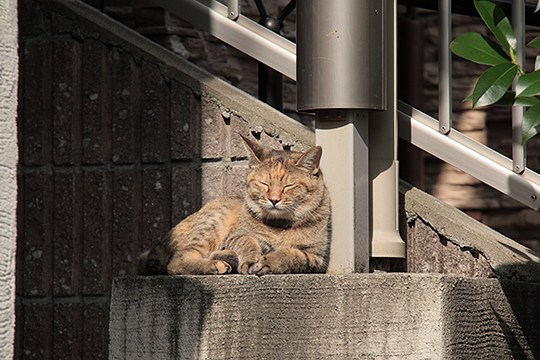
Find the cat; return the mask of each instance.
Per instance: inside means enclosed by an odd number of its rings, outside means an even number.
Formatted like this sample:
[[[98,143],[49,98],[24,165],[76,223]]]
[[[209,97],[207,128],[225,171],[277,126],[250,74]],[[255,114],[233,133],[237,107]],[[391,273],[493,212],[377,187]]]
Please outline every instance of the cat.
[[[246,137],[241,136],[250,154],[250,171],[247,177],[244,198],[219,198],[210,202],[172,228],[157,246],[143,253],[140,258],[139,274],[202,275],[236,273],[259,275],[293,273],[326,273],[330,244],[329,228],[331,209],[330,197],[319,168],[322,150],[319,146],[313,147],[303,153],[294,151],[275,150],[264,147]]]

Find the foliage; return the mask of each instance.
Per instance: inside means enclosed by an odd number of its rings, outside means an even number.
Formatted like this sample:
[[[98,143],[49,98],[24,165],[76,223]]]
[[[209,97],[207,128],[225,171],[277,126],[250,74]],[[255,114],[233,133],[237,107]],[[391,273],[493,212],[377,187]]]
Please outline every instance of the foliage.
[[[523,106],[528,108],[524,115],[522,133],[522,142],[525,143],[530,139],[540,133],[540,85],[540,69],[530,73],[525,72],[518,62],[516,55],[516,37],[511,24],[504,12],[489,0],[473,0],[476,9],[483,21],[494,37],[495,41],[481,34],[474,32],[465,33],[453,40],[449,47],[453,53],[467,60],[490,67],[481,74],[477,80],[471,95],[466,100],[471,100],[473,108],[480,106],[495,104]],[[540,35],[526,45],[540,50]],[[512,83],[517,76],[515,92],[511,90]],[[539,0],[535,12],[540,11],[540,0]]]

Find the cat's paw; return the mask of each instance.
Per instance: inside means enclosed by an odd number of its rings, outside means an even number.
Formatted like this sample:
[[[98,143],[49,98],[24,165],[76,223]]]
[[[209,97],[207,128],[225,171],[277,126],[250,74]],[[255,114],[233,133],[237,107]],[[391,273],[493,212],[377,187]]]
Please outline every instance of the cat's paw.
[[[232,250],[219,250],[221,251],[216,251],[211,254],[210,257],[211,260],[220,260],[225,262],[231,266],[231,271],[229,272],[236,272],[238,265],[239,262],[237,254]]]
[[[270,266],[263,261],[260,261],[256,263],[251,265],[248,270],[249,274],[260,276],[272,273],[272,270]]]
[[[216,260],[212,261],[212,269],[210,273],[214,275],[218,275],[231,273],[232,269],[231,265],[228,263],[224,261],[220,260]]]
[[[243,262],[239,264],[238,269],[237,269],[239,274],[247,275],[250,274],[249,271],[250,267],[255,263],[251,262]]]

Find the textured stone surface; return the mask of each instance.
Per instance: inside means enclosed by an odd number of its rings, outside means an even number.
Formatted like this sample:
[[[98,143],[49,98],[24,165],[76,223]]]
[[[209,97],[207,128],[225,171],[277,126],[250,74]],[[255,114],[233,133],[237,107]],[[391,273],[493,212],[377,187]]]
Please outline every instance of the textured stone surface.
[[[515,282],[500,282],[494,279],[470,279],[459,277],[412,274],[311,275],[237,276],[159,277],[120,279],[115,282],[112,296],[110,326],[110,359],[150,358],[155,359],[226,359],[233,358],[256,359],[332,358],[345,359],[358,358],[381,359],[423,359],[512,357],[533,358],[540,353],[540,344],[534,341],[540,334],[534,322],[540,320],[540,312],[534,301],[524,302],[519,298],[526,295],[529,300],[540,298],[540,285]]]
[[[461,211],[442,202],[423,192],[402,182],[400,188],[404,213],[409,224],[405,231],[409,247],[408,252],[410,271],[421,272],[431,271],[458,274],[468,276],[494,276],[505,279],[515,279],[540,283],[540,254],[514,241],[478,222]]]
[[[0,6],[0,44],[2,56],[0,56],[0,286],[2,290],[0,294],[0,343],[0,358],[11,359],[14,353],[15,301],[15,268],[17,225],[17,166],[18,160],[17,131],[18,83],[19,79],[18,30],[17,12],[18,0],[6,0]]]

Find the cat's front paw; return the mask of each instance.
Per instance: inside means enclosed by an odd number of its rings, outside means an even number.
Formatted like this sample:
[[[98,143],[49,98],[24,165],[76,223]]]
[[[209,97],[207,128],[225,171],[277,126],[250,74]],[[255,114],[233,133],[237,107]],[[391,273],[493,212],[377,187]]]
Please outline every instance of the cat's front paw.
[[[251,265],[248,270],[249,274],[260,276],[267,274],[272,273],[272,270],[270,266],[263,261],[260,261],[256,263]]]
[[[224,261],[220,260],[213,260],[212,262],[212,266],[211,271],[208,273],[214,275],[219,275],[231,273],[232,269],[231,265],[228,263]]]

